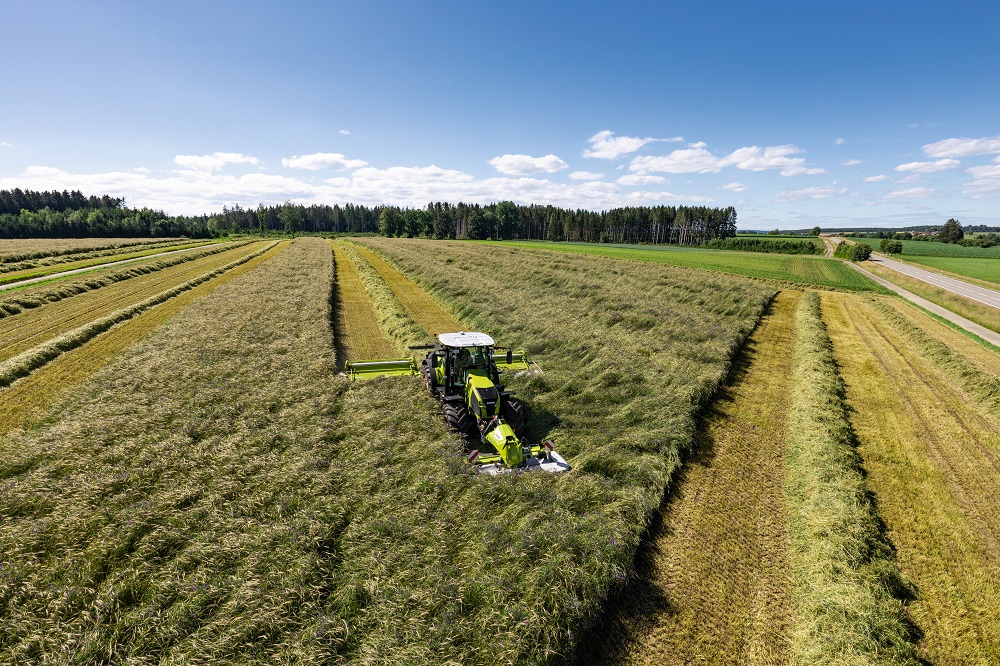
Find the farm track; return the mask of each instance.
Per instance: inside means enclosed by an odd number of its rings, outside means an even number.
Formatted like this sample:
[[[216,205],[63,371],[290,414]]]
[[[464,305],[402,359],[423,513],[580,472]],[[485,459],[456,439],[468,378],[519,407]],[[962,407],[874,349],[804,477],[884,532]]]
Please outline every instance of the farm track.
[[[358,252],[379,274],[396,296],[400,303],[418,325],[425,329],[429,335],[444,332],[464,330],[464,326],[446,311],[419,286],[370,249],[359,244],[352,244]]]
[[[283,242],[261,255],[128,320],[82,345],[61,355],[4,390],[0,390],[0,435],[26,425],[58,397],[70,390],[92,374],[115,356],[146,336],[149,332],[181,311],[196,299],[215,290],[219,286],[255,268],[285,249],[289,243]]]
[[[0,319],[0,363],[74,328],[138,302],[261,249],[259,244],[251,244],[170,267],[151,273],[139,276],[92,291]]]
[[[916,585],[916,597],[907,609],[912,620],[924,634],[918,646],[924,658],[938,663],[1000,663],[1000,493],[1000,424],[919,351],[908,345],[897,330],[887,324],[869,301],[842,294],[822,295],[824,316],[847,386],[847,399],[853,410],[851,418],[870,485],[896,551],[900,570]],[[947,340],[954,333],[928,324],[925,329]]]
[[[38,282],[81,273],[87,271],[111,268],[135,261],[157,258],[178,252],[200,248],[217,243],[201,241],[201,242],[178,244],[138,251],[133,248],[126,248],[128,251],[75,261],[14,271],[0,275],[0,290],[12,289],[24,283]]]
[[[713,402],[698,439],[693,457],[687,461],[637,558],[638,579],[614,603],[606,625],[605,651],[596,664],[725,663],[770,664],[787,662],[793,616],[784,491],[786,426],[792,381],[798,292],[781,292],[748,341],[736,365],[732,380]]]
[[[379,326],[377,313],[367,295],[354,265],[346,251],[335,242],[331,240],[335,269],[335,291],[334,332],[338,366],[342,367],[347,360],[390,358],[396,355],[392,345]]]

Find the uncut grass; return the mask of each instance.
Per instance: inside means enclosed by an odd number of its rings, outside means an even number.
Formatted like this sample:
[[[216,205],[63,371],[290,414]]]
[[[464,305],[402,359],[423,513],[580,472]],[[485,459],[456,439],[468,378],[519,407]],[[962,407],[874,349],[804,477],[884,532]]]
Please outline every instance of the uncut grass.
[[[128,247],[88,254],[92,254],[96,256],[79,258],[73,255],[73,261],[61,262],[54,265],[34,266],[22,269],[18,268],[14,265],[10,266],[10,270],[0,274],[0,285],[11,283],[77,269],[88,268],[98,268],[107,263],[137,259],[152,255],[168,252],[190,249],[212,244],[217,241],[190,241],[179,244],[159,245],[154,247],[144,246],[141,250],[134,247]]]
[[[792,584],[784,493],[786,435],[796,333],[796,306],[801,294],[782,291],[742,349],[729,381],[710,404],[700,428],[697,443],[653,524],[637,559],[638,576],[613,602],[603,628],[594,638],[597,657],[580,659],[581,663],[618,664],[729,663],[780,664],[789,663],[793,619]]]
[[[378,317],[359,277],[356,269],[347,252],[336,242],[331,241],[334,260],[336,284],[334,306],[334,326],[335,344],[340,368],[346,362],[352,360],[388,358],[395,354],[392,344],[379,327]]]
[[[902,599],[911,594],[893,559],[894,555],[867,491],[844,399],[844,386],[833,355],[833,347],[821,318],[819,298],[815,293],[806,293],[799,305],[787,447],[787,480],[785,486],[787,502],[791,568],[795,582],[792,598],[796,613],[791,634],[791,662],[798,664],[916,664],[915,632],[906,618]]]
[[[712,250],[671,246],[616,246],[592,244],[531,242],[527,241],[502,241],[505,245],[559,252],[576,253],[647,262],[712,271],[779,282],[835,289],[882,292],[882,288],[841,262],[817,256],[800,256]],[[499,244],[490,241],[491,246]]]
[[[90,291],[177,265],[220,253],[249,243],[236,243],[214,244],[203,250],[160,259],[154,259],[129,265],[120,269],[95,272],[82,276],[68,276],[5,291],[0,298],[0,318],[4,318],[24,311]]]
[[[489,571],[505,571],[501,578],[522,585],[522,593],[492,599],[485,626],[522,628],[504,636],[503,649],[494,653],[500,663],[543,663],[554,652],[571,659],[577,640],[593,625],[608,594],[627,580],[640,535],[662,499],[670,478],[693,441],[695,411],[724,381],[732,353],[748,335],[774,290],[734,278],[661,266],[492,245],[366,238],[362,243],[376,249],[476,329],[491,329],[498,343],[525,347],[546,372],[507,381],[529,408],[529,440],[551,435],[575,469],[567,475],[528,475],[491,481],[476,479],[458,499],[488,536],[473,538],[485,547],[479,556]],[[494,495],[493,485],[511,490]]]
[[[276,247],[232,269],[118,325],[77,347],[66,352],[0,392],[0,435],[31,425],[59,397],[69,393],[100,368],[143,338],[151,331],[180,312],[198,298],[211,292],[221,285],[252,269],[280,252],[287,243],[279,243]]]
[[[868,483],[888,531],[901,573],[915,584],[917,594],[906,610],[922,636],[918,643],[919,657],[942,663],[995,663],[1000,661],[1000,504],[996,491],[999,481],[1000,423],[930,360],[899,332],[900,322],[886,323],[878,303],[842,295],[822,295],[824,317],[844,379],[852,426],[856,433]]]
[[[123,248],[140,246],[151,247],[162,245],[176,244],[186,239],[180,238],[152,238],[146,239],[124,238],[81,238],[79,239],[0,239],[0,272],[14,263],[42,260],[52,263],[74,260],[81,257],[69,258],[65,255],[76,255],[101,252],[118,252]]]
[[[980,258],[1000,258],[1000,245],[989,248],[969,247],[955,244],[927,241],[911,241],[903,240],[903,257],[911,261],[915,257],[929,257]],[[876,251],[880,250],[881,239],[871,238],[851,238],[848,240],[861,244],[866,244]]]
[[[900,286],[925,299],[960,315],[995,332],[1000,332],[1000,310],[985,304],[966,298],[954,293],[884,267],[872,262],[863,262],[862,266],[871,272],[891,282]]]
[[[62,334],[191,280],[263,249],[264,243],[238,247],[119,282],[66,299],[48,303],[0,319],[0,363]]]

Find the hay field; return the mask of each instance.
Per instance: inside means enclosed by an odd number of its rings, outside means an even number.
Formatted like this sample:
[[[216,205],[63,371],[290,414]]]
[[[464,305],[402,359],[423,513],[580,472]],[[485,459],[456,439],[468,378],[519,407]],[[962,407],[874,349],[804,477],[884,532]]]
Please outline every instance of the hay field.
[[[3,272],[3,264],[8,264],[43,259],[48,259],[54,263],[65,259],[55,259],[67,255],[90,253],[105,251],[119,251],[123,248],[139,246],[154,247],[154,246],[176,244],[184,240],[180,238],[82,238],[78,239],[0,239],[0,272]]]
[[[338,243],[331,241],[334,260],[336,284],[333,308],[335,320],[334,327],[338,365],[342,368],[344,363],[350,360],[392,358],[396,353],[390,341],[379,327],[377,314],[354,265],[346,250]]]
[[[939,343],[938,337],[954,340],[955,333],[919,313],[898,314],[908,306],[836,294],[823,295],[823,312],[846,383],[846,394],[869,484],[894,545],[900,570],[914,584],[914,597],[908,606],[909,616],[923,635],[919,642],[920,657],[939,663],[997,663],[1000,659],[1000,497],[996,491],[1000,480],[1000,423],[997,419],[996,396],[1000,395],[994,354],[993,373],[986,373]],[[980,348],[974,354],[979,358],[993,352]],[[919,329],[913,322],[923,317]]]

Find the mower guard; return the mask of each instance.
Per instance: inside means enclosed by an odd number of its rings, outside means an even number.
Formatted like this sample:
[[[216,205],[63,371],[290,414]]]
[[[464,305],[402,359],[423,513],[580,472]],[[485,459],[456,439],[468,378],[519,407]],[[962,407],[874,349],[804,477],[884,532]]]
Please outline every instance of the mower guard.
[[[372,360],[349,362],[345,364],[345,370],[352,380],[359,379],[367,379],[384,376],[406,376],[419,374],[416,364],[412,358]]]

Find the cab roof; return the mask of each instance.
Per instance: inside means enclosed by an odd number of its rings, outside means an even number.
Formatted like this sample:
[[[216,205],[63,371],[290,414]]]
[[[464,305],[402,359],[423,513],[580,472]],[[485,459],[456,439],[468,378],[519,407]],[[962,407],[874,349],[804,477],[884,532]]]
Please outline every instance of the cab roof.
[[[438,339],[443,345],[451,347],[473,347],[492,346],[496,343],[490,335],[479,332],[457,332],[455,333],[443,333],[438,335]]]

